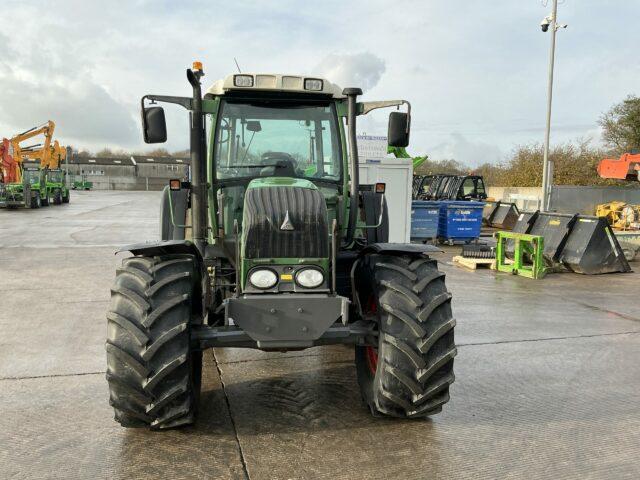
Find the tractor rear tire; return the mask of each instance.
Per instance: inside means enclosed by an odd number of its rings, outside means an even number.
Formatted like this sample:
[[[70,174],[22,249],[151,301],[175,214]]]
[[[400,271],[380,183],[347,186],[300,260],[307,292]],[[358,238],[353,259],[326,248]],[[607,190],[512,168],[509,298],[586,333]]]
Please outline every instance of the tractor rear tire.
[[[200,284],[201,275],[193,255],[163,255],[154,257],[136,256],[124,259],[115,279],[111,296],[111,306],[107,316],[108,323],[106,349],[107,353],[107,377],[110,393],[110,403],[115,411],[115,420],[125,427],[149,427],[153,429],[166,429],[194,423],[200,390],[202,362],[202,353],[190,350],[191,326],[202,322]]]
[[[44,197],[41,197],[41,206],[45,206],[45,207],[50,205],[50,201],[49,197],[47,193],[46,192]]]
[[[31,197],[30,204],[30,208],[33,209],[40,208],[42,204],[42,201],[39,193],[37,191],[34,196]]]
[[[382,415],[403,418],[420,418],[439,413],[449,398],[449,387],[454,381],[453,365],[456,352],[454,340],[455,320],[452,316],[450,301],[451,295],[446,288],[443,273],[437,269],[437,262],[422,256],[366,255],[357,268],[355,277],[364,316],[377,324],[378,330],[377,346],[356,346],[356,365],[358,381],[363,399],[375,416]]]

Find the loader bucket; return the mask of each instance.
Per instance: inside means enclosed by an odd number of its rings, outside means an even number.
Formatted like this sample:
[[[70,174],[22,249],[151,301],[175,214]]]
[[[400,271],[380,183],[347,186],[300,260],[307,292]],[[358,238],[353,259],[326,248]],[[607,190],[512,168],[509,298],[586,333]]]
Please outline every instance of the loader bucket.
[[[539,210],[534,212],[522,212],[518,217],[512,229],[512,232],[517,233],[528,234],[539,215]],[[507,258],[513,259],[515,251],[515,241],[508,237],[505,241],[505,253]]]
[[[529,233],[540,212],[536,211],[534,212],[524,212],[520,213],[514,226],[512,230],[515,233]]]
[[[559,262],[559,258],[575,222],[578,215],[572,215],[544,212],[540,212],[528,233],[532,235],[536,235],[544,237],[544,250],[543,255],[546,265],[549,267],[557,266]]]
[[[620,272],[630,272],[631,269],[613,232],[606,219],[597,217],[579,215],[568,237],[559,260],[569,269],[575,273],[588,274],[598,274]]]
[[[500,202],[496,202],[496,207],[487,218],[487,223],[492,227],[498,228],[502,230],[512,230],[519,218],[519,212],[517,206],[513,203],[505,203],[498,201]]]
[[[483,225],[490,225],[490,219],[493,215],[500,203],[499,201],[487,201],[483,210],[482,221],[483,219]]]

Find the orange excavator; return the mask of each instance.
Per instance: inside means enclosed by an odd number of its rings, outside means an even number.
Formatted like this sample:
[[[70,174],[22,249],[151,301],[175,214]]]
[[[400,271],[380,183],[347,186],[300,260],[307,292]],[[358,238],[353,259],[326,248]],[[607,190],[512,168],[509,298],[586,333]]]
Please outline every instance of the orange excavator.
[[[597,170],[600,177],[605,178],[625,180],[636,180],[640,181],[640,153],[625,153],[618,159],[602,159],[598,165]]]
[[[1,166],[0,171],[0,180],[5,184],[21,182],[21,166],[23,159],[22,151],[20,144],[25,141],[44,133],[45,140],[42,146],[43,158],[41,158],[41,167],[45,168],[44,164],[50,162],[51,150],[51,142],[56,123],[50,120],[42,125],[34,127],[19,134],[9,139],[3,138],[0,149]]]

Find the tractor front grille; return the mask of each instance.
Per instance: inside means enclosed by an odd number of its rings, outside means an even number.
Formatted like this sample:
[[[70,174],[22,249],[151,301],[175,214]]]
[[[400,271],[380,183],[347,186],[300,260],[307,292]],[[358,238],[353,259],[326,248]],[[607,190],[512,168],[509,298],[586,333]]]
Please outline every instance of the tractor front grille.
[[[275,186],[271,187],[248,188],[245,198],[243,221],[244,252],[246,258],[325,258],[329,256],[327,213],[324,197],[320,191],[314,189],[289,186]]]

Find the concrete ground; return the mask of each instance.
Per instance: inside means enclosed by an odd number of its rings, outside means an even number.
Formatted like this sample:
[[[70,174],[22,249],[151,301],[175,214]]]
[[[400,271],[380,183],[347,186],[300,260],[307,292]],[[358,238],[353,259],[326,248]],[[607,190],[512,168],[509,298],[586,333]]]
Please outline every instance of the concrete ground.
[[[640,277],[637,273],[587,277],[571,274],[554,274],[539,282],[483,270],[472,272],[450,264],[451,251],[439,256],[452,294],[459,354],[455,362],[456,381],[443,413],[423,422],[372,418],[359,401],[352,351],[347,347],[319,348],[285,354],[237,350],[207,351],[199,420],[194,427],[158,433],[119,428],[108,404],[104,346],[109,290],[119,258],[113,255],[119,245],[157,238],[158,192],[73,192],[71,204],[34,210],[0,211],[0,478],[248,478],[252,479],[345,478],[465,478],[640,479]]]

